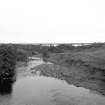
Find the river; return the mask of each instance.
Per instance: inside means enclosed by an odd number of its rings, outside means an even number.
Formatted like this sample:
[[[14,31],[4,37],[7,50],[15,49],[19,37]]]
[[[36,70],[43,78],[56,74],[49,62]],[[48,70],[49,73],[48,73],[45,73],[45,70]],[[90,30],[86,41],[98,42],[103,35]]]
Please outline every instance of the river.
[[[39,59],[36,59],[29,61],[27,65],[21,66],[17,68],[17,79],[15,83],[13,85],[12,89],[12,93],[7,95],[1,96],[0,97],[0,105],[105,105],[105,97],[101,95],[91,91],[91,90],[80,87],[77,87],[73,85],[71,85],[67,83],[63,80],[61,80],[54,78],[50,77],[40,76],[40,73],[37,73],[33,75],[30,71],[31,68],[38,65],[45,63],[43,60]]]

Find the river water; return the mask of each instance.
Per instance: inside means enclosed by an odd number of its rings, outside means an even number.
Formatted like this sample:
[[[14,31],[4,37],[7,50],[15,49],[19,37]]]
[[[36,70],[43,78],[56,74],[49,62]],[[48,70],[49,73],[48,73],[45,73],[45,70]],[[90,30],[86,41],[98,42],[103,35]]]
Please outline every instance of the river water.
[[[56,79],[54,78],[37,75],[33,75],[29,72],[31,68],[40,64],[41,64],[45,63],[40,59],[36,59],[34,60],[29,62],[27,66],[21,67],[16,70],[18,70],[17,74],[18,73],[16,82],[13,85],[13,89],[11,94],[9,95],[0,96],[0,105],[105,105],[105,97],[96,93],[92,92],[92,91],[81,87],[77,87],[73,85],[70,85],[63,80]],[[28,73],[25,73],[25,69],[26,71]]]

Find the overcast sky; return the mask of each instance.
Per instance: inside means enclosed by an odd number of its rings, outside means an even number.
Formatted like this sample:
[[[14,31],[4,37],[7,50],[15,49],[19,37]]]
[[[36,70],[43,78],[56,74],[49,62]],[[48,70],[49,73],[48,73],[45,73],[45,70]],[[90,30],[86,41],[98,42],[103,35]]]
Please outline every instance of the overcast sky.
[[[26,43],[55,42],[67,42],[71,43],[78,42],[105,42],[105,0],[0,0],[0,42],[9,42],[22,43]]]

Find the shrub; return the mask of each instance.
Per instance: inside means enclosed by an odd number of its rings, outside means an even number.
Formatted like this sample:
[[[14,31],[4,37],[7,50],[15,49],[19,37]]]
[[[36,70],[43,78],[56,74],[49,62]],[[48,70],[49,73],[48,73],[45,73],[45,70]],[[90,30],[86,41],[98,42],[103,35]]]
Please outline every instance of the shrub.
[[[15,72],[16,58],[16,52],[15,48],[11,45],[1,45],[0,48],[0,84],[1,82],[1,81],[6,80],[6,79],[11,81],[12,83],[13,81],[13,77],[15,76]]]
[[[17,55],[16,53],[17,57],[17,61],[19,61],[26,62],[27,60],[28,55],[27,51],[26,51],[22,49],[17,49]]]

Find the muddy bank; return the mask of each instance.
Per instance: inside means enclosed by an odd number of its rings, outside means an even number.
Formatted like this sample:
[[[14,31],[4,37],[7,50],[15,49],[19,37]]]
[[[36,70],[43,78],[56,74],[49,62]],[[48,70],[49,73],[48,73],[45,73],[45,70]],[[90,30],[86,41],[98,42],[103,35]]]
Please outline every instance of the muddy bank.
[[[82,87],[96,91],[102,94],[103,95],[105,95],[105,87],[103,82],[99,80],[89,79],[89,75],[87,72],[87,75],[84,75],[84,72],[80,70],[75,71],[74,69],[75,69],[78,67],[74,68],[70,69],[70,68],[64,66],[53,64],[43,64],[39,65],[35,67],[31,68],[31,73],[37,73],[35,72],[40,71],[40,75],[44,75],[45,76],[58,78],[64,80],[70,84],[72,84],[78,87]]]

